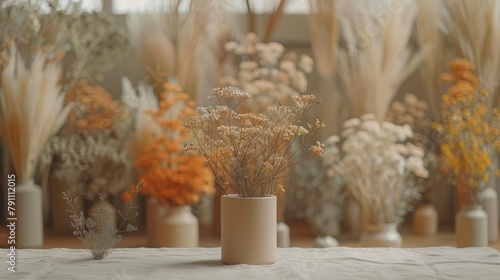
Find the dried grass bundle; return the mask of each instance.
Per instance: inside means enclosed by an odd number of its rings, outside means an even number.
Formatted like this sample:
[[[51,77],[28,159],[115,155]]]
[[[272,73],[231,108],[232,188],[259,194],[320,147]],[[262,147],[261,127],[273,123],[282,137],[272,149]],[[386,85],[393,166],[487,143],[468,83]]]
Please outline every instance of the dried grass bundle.
[[[444,72],[444,68],[447,60],[446,56],[447,50],[443,31],[444,27],[442,21],[440,12],[441,2],[434,0],[418,0],[419,11],[415,22],[417,34],[417,38],[420,48],[429,48],[429,54],[423,58],[422,64],[420,68],[420,73],[427,95],[430,107],[430,112],[432,119],[436,120],[441,118],[440,113],[440,108],[441,98],[443,91],[443,84],[440,80],[440,74]]]
[[[71,105],[64,106],[64,95],[60,93],[58,82],[61,76],[61,69],[59,65],[51,63],[46,63],[46,57],[40,54],[36,55],[30,68],[26,67],[23,58],[17,56],[13,50],[13,57],[2,74],[0,101],[1,105],[0,118],[0,130],[6,144],[8,145],[15,171],[21,179],[25,179],[33,176],[36,167],[42,150],[49,138],[58,131],[65,121]]]
[[[444,1],[448,15],[444,16],[444,20],[451,43],[455,48],[454,56],[468,59],[477,69],[481,86],[487,89],[489,92],[494,93],[498,87],[498,77],[500,73],[500,51],[497,49],[500,44],[500,2],[495,0],[463,0],[459,1],[448,0]],[[492,94],[486,101],[489,107],[493,106],[494,97]]]
[[[127,24],[131,37],[131,41],[140,54],[143,64],[152,84],[159,86],[170,76],[176,76],[181,86],[192,98],[196,100],[200,77],[197,67],[207,61],[205,57],[218,56],[218,54],[207,54],[200,56],[200,52],[218,50],[217,46],[204,44],[208,43],[217,44],[218,40],[208,40],[206,36],[213,35],[210,30],[226,30],[220,24],[222,16],[220,11],[224,11],[224,1],[209,0],[201,1],[190,1],[187,13],[180,12],[184,0],[162,1],[156,0],[145,13],[132,15],[127,18]],[[218,73],[217,68],[210,71]],[[213,66],[213,62],[208,64]]]
[[[408,44],[412,33],[413,24],[417,13],[417,7],[413,1],[407,5],[397,1],[386,6],[389,16],[385,22],[378,21],[375,15],[371,14],[368,8],[368,4],[355,6],[350,3],[345,3],[345,9],[341,15],[340,22],[342,38],[344,45],[339,52],[338,74],[344,86],[345,94],[349,99],[352,115],[358,116],[364,113],[374,113],[380,121],[385,117],[388,107],[402,82],[417,68],[424,55],[424,50],[412,51]],[[378,29],[373,32],[374,25]]]

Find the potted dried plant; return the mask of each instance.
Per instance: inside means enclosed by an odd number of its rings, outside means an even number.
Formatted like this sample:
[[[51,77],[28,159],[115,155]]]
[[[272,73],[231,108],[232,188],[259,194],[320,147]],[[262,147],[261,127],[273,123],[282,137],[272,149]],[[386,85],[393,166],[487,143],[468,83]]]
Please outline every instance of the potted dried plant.
[[[479,81],[473,72],[475,68],[467,59],[455,59],[450,65],[450,74],[443,74],[442,79],[454,85],[443,95],[442,112],[443,119],[441,124],[437,123],[432,124],[444,137],[441,146],[440,166],[445,173],[451,175],[457,188],[460,210],[456,217],[455,233],[458,247],[482,246],[488,246],[488,233],[487,216],[481,207],[480,194],[487,184],[491,167],[490,153],[492,148],[500,149],[500,142],[498,138],[500,130],[492,126],[493,121],[498,121],[498,110],[492,112],[484,102],[489,97],[486,89],[479,90]]]
[[[215,102],[216,106],[202,107],[196,108],[196,114],[189,117],[185,125],[192,134],[196,142],[185,146],[187,150],[194,151],[205,157],[215,176],[217,186],[224,192],[221,203],[221,244],[222,262],[226,264],[270,264],[276,262],[277,241],[276,194],[283,186],[275,187],[274,181],[284,175],[288,167],[296,163],[289,161],[295,151],[291,146],[297,137],[302,136],[301,144],[305,144],[313,133],[325,126],[318,119],[306,129],[301,123],[305,113],[320,102],[311,95],[296,96],[296,107],[282,105],[270,106],[265,114],[237,113],[238,107],[249,98],[249,94],[230,87],[211,89],[209,99]],[[308,158],[323,155],[322,143],[317,142],[311,148]]]
[[[194,113],[193,102],[189,100],[188,95],[182,92],[180,87],[164,83],[164,90],[160,95],[159,103],[155,104],[155,97],[152,88],[148,90],[143,90],[141,99],[145,101],[149,100],[153,108],[147,109],[143,112],[137,112],[139,117],[149,117],[156,128],[136,131],[136,137],[132,152],[134,159],[134,166],[140,179],[143,183],[141,193],[147,196],[156,198],[159,204],[165,205],[166,210],[159,214],[152,211],[147,215],[157,215],[156,225],[149,228],[155,232],[150,235],[149,241],[152,246],[165,247],[197,247],[199,243],[199,231],[198,220],[191,211],[191,206],[201,200],[202,195],[214,193],[212,173],[206,164],[205,158],[193,152],[185,151],[183,145],[190,136],[188,131],[182,124],[183,120]],[[145,109],[140,105],[139,110]]]
[[[325,149],[330,165],[328,172],[333,176],[338,175],[344,181],[352,195],[359,201],[363,215],[367,219],[360,241],[363,246],[375,246],[398,247],[402,246],[402,239],[397,229],[407,211],[420,196],[419,189],[413,184],[406,184],[410,174],[414,174],[418,177],[428,177],[428,172],[423,165],[424,150],[406,141],[412,137],[412,130],[408,125],[401,126],[388,122],[382,122],[375,120],[375,116],[371,114],[366,114],[358,118],[354,118],[346,121],[340,138],[336,136],[330,137],[327,141]]]

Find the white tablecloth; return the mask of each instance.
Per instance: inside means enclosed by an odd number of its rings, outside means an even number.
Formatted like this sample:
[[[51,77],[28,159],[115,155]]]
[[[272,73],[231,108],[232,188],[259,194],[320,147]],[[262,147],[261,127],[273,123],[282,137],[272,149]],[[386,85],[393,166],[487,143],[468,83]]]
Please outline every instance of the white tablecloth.
[[[70,249],[18,250],[17,255],[16,273],[9,272],[5,261],[2,261],[4,269],[0,274],[0,279],[104,279],[135,280],[158,279],[215,279],[219,280],[228,279],[409,279],[500,279],[500,253],[492,248],[472,248],[460,249],[449,247],[440,247],[409,249],[381,248],[352,248],[341,247],[323,249],[279,248],[277,262],[272,265],[255,266],[247,265],[223,265],[220,260],[220,248],[171,249],[167,248],[154,249],[150,248],[116,249],[104,260],[93,260],[86,251]],[[4,260],[8,250],[1,249]]]

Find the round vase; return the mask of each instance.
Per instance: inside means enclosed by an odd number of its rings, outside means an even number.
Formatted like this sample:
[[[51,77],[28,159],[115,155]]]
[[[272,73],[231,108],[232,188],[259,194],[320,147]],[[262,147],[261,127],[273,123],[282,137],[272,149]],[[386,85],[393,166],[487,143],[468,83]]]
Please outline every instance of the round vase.
[[[482,209],[481,205],[471,205],[473,206],[464,207],[457,213],[456,218],[455,226],[456,244],[458,248],[467,247],[484,247],[488,246],[488,231],[487,216],[486,212]]]
[[[413,229],[415,234],[420,235],[434,235],[437,233],[438,225],[438,214],[436,208],[431,204],[420,204],[415,211],[413,215]]]
[[[164,204],[159,203],[158,199],[154,197],[148,197],[146,203],[146,234],[149,246],[152,247],[161,247],[157,238],[162,236],[157,234],[158,230],[158,226],[160,223],[166,212],[167,208]]]
[[[24,180],[15,187],[15,209],[17,220],[15,221],[16,241],[17,248],[39,248],[43,246],[44,240],[42,201],[42,191],[40,187],[35,184],[33,178],[29,178]],[[11,221],[7,221],[9,225]]]
[[[192,214],[191,210],[191,206],[187,205],[182,206],[170,206],[166,208],[166,210],[157,227],[156,236],[153,238],[157,246],[162,247],[199,247],[199,225],[198,220],[195,215]]]
[[[230,194],[221,196],[221,252],[222,262],[226,264],[248,264],[252,265],[269,264],[275,263],[277,252],[277,201],[276,196],[243,198],[235,194]]]
[[[397,229],[397,223],[388,223],[386,224],[368,224],[362,234],[361,233],[360,242],[362,247],[394,247],[398,248],[402,246],[402,238],[400,234]]]
[[[286,223],[282,222],[278,222],[277,227],[277,246],[283,248],[291,247],[290,246],[290,229],[288,225]]]
[[[488,242],[494,242],[498,240],[499,227],[498,224],[498,196],[496,191],[492,187],[488,187],[481,191],[479,195],[482,207],[487,214],[488,234]]]
[[[339,246],[339,244],[337,240],[331,236],[319,236],[314,240],[314,244],[316,248],[320,248],[337,247]]]
[[[107,224],[116,229],[117,225],[117,212],[115,207],[106,199],[104,199],[101,207],[103,207],[103,217]],[[100,200],[98,200],[92,204],[89,209],[88,212],[90,218],[95,220],[96,218],[95,214],[96,214],[100,206]],[[100,232],[102,229],[102,225],[97,224],[94,229],[96,232]]]

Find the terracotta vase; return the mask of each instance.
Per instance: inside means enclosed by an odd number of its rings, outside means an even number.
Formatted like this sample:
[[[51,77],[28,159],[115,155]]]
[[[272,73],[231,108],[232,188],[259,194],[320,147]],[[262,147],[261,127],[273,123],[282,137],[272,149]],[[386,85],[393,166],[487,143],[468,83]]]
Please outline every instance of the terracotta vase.
[[[221,196],[221,252],[222,262],[226,264],[248,264],[252,265],[269,264],[275,263],[277,252],[277,201],[276,196],[244,198],[234,194]]]
[[[420,235],[434,235],[437,233],[438,225],[438,214],[436,208],[431,204],[420,204],[417,208],[413,214],[413,229],[415,234]]]
[[[15,186],[15,212],[17,220],[15,220],[16,243],[16,247],[21,248],[41,248],[44,243],[43,212],[42,209],[42,191],[40,187],[34,183],[33,177],[25,179]],[[9,214],[7,218],[12,218]],[[7,220],[8,224],[12,221]]]
[[[199,246],[199,224],[198,220],[194,214],[192,214],[190,205],[186,205],[182,206],[169,206],[166,210],[157,227],[156,235],[154,238],[156,245],[160,247],[165,247],[190,248]]]
[[[460,248],[465,247],[484,247],[488,246],[488,233],[487,214],[478,203],[474,205],[462,206],[460,211],[456,214],[455,223],[456,246]]]
[[[402,246],[402,238],[400,234],[397,229],[397,223],[387,223],[385,224],[368,224],[363,232],[360,237],[360,242],[362,247],[396,247],[398,248]]]
[[[160,247],[159,241],[156,238],[160,236],[157,234],[158,230],[158,226],[160,223],[166,212],[167,208],[164,204],[159,203],[158,199],[154,197],[148,197],[146,203],[146,234],[149,246],[152,247]]]
[[[70,216],[66,210],[68,210],[70,206],[67,203],[62,197],[62,193],[69,190],[68,184],[63,179],[59,179],[55,174],[51,174],[49,179],[50,199],[50,203],[52,226],[54,230],[58,232],[71,234],[75,230],[71,225],[72,220]],[[79,196],[70,192],[69,198],[73,201],[76,199],[79,206],[82,206],[84,203],[83,199]]]

